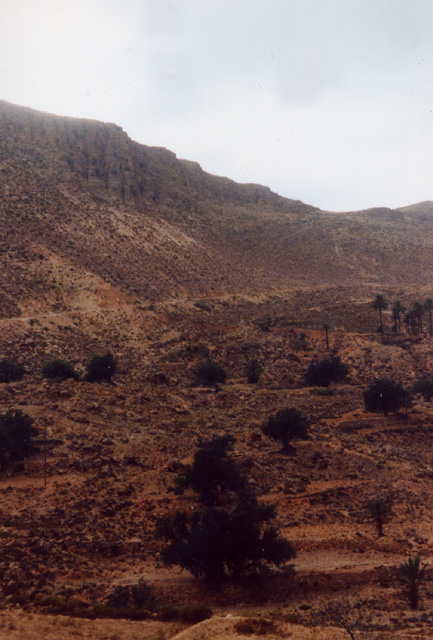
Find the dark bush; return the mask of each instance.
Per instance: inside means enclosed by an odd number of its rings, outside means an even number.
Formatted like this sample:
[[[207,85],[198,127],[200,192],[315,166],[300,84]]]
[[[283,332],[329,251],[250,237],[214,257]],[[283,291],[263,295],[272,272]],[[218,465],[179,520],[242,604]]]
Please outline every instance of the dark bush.
[[[363,393],[364,404],[366,411],[373,412],[382,413],[386,416],[391,412],[395,412],[403,408],[410,408],[412,400],[410,392],[392,379],[378,378],[371,382],[367,389]]]
[[[7,383],[20,380],[22,379],[25,373],[25,367],[19,363],[14,362],[9,359],[5,358],[0,360],[0,383]]]
[[[261,375],[263,371],[263,368],[260,362],[257,359],[253,358],[246,363],[245,374],[247,377],[249,384],[255,384],[259,382]]]
[[[90,382],[110,381],[116,372],[117,368],[117,361],[111,353],[107,353],[102,356],[94,356],[87,366],[87,370],[84,380]]]
[[[70,362],[59,359],[53,359],[43,365],[42,374],[44,378],[53,379],[58,379],[63,380],[71,378],[77,380],[79,376],[75,371],[73,366]]]
[[[313,360],[311,361],[305,376],[306,385],[315,386],[327,387],[333,382],[339,382],[344,380],[347,376],[349,371],[348,366],[341,362],[340,358],[337,355],[329,358],[325,358],[321,360]]]
[[[294,408],[280,409],[275,415],[269,417],[267,423],[263,426],[262,430],[264,434],[276,440],[280,440],[283,446],[281,450],[285,453],[296,453],[295,449],[290,444],[291,441],[297,439],[306,440],[309,438],[308,433],[309,424],[300,411]]]
[[[22,460],[34,452],[34,446],[33,437],[37,434],[37,430],[33,425],[33,420],[27,415],[18,410],[16,411],[10,411],[0,416],[0,466],[3,467],[9,462]]]
[[[203,386],[213,386],[219,383],[224,383],[227,378],[227,374],[223,367],[209,359],[197,366],[196,373],[195,384]]]

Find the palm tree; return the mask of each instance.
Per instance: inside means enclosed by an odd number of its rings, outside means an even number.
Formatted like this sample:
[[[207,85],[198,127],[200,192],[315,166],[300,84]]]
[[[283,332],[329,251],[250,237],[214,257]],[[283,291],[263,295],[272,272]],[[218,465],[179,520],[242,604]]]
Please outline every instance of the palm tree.
[[[326,342],[326,350],[329,351],[329,333],[330,325],[327,323],[323,323],[323,325],[322,326],[325,332]]]
[[[411,609],[417,609],[419,600],[419,583],[425,578],[426,563],[422,567],[420,564],[420,557],[413,558],[415,559],[409,558],[407,562],[402,563],[399,567],[401,578],[406,585],[405,595],[409,598]]]
[[[382,311],[383,310],[384,310],[388,307],[388,303],[383,294],[376,294],[376,295],[371,305],[374,310],[378,310],[379,312],[380,326],[380,330],[381,334],[383,332]]]
[[[417,323],[417,331],[418,333],[422,333],[423,328],[422,327],[423,305],[419,301],[415,301],[413,304],[413,308],[412,310],[413,314],[416,319]]]
[[[433,332],[432,319],[433,299],[429,297],[424,302],[424,308],[428,311],[429,315],[429,334],[431,337]]]
[[[375,498],[368,501],[366,505],[366,509],[375,521],[377,527],[378,537],[384,537],[383,528],[383,524],[387,522],[388,519],[391,514],[391,507],[388,501],[382,498]]]
[[[394,328],[396,333],[400,333],[401,331],[401,316],[405,311],[405,309],[400,300],[396,300],[393,304],[393,308],[392,310],[394,322]]]

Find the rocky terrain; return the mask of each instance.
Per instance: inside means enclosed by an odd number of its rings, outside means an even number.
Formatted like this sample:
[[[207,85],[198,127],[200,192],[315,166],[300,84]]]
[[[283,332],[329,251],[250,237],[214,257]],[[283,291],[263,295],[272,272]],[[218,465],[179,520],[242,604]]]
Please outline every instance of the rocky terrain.
[[[432,295],[433,266],[432,203],[423,203],[393,211],[386,209],[334,214],[281,197],[258,185],[242,185],[204,173],[197,164],[177,159],[170,151],[135,144],[117,125],[55,117],[0,102],[0,355],[23,363],[27,373],[21,381],[0,384],[0,409],[19,409],[32,417],[39,432],[35,456],[2,471],[0,478],[0,514],[1,638],[89,638],[95,639],[280,637],[334,639],[350,637],[345,625],[359,638],[430,638],[433,633],[433,589],[430,572],[423,585],[420,609],[411,612],[398,577],[398,564],[417,555],[430,565],[433,551],[433,410],[418,396],[412,409],[386,417],[364,412],[362,391],[375,376],[392,377],[406,385],[433,375],[433,345],[427,329],[422,335],[392,334],[389,308],[385,313],[386,332],[377,334],[378,318],[370,303],[377,292],[408,305]],[[162,566],[154,530],[158,516],[197,504],[192,492],[179,497],[169,490],[177,473],[190,463],[198,441],[223,433],[234,436],[233,455],[261,502],[276,505],[278,528],[295,546],[294,573],[277,575],[256,584],[233,582],[218,591],[205,587],[185,572]],[[104,602],[116,586],[134,583],[145,577],[163,605],[210,605],[215,616],[197,625],[149,619],[142,621],[77,618],[67,604],[73,597],[85,604]],[[68,359],[82,375],[91,355],[112,352],[120,365],[113,384],[46,380],[40,375],[43,363],[55,357]],[[269,415],[288,405],[302,410],[311,423],[311,440],[296,443],[297,456],[281,455],[280,446],[260,432]],[[350,367],[347,382],[324,389],[304,386],[304,376],[311,359],[328,355],[322,324],[330,324],[330,349]],[[224,365],[229,379],[219,390],[191,386],[195,366],[208,357]],[[380,539],[364,507],[375,495],[391,498],[394,511]],[[258,385],[247,384],[244,369],[250,358],[257,358],[265,369]]]

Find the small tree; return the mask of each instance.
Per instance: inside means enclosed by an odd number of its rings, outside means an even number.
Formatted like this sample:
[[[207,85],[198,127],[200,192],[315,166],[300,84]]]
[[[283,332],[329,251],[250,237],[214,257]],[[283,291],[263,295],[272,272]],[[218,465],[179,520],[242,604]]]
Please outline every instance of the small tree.
[[[377,529],[378,537],[383,537],[383,525],[388,521],[389,517],[392,513],[391,506],[388,500],[381,498],[374,498],[369,500],[366,504],[366,509],[367,511],[375,521]]]
[[[25,373],[25,369],[23,365],[6,358],[0,360],[0,383],[7,383],[20,380],[22,379]]]
[[[263,426],[262,430],[265,435],[282,442],[282,452],[286,454],[296,454],[295,448],[289,444],[291,441],[297,439],[306,440],[309,438],[308,431],[309,424],[300,411],[294,408],[280,409],[275,415],[269,417],[267,423]]]
[[[117,368],[117,364],[116,360],[112,354],[109,352],[102,356],[94,356],[87,366],[87,371],[84,380],[90,382],[110,381],[116,372]]]
[[[212,386],[226,382],[227,374],[223,367],[209,359],[197,366],[196,373],[195,384],[203,386]]]
[[[421,566],[419,557],[414,558],[410,558],[399,566],[400,576],[405,586],[405,594],[408,598],[410,603],[410,607],[414,610],[418,608],[419,598],[419,585],[424,579],[427,566],[426,564]]]
[[[403,408],[410,408],[412,399],[410,392],[403,388],[401,384],[396,382],[392,379],[378,378],[371,382],[367,389],[363,393],[364,404],[366,411],[372,412],[383,413],[386,417],[391,412],[395,412]]]
[[[70,362],[60,359],[53,359],[43,365],[42,372],[43,377],[50,379],[58,379],[63,380],[71,378],[77,380],[79,376],[75,371],[73,366]]]
[[[220,495],[232,491],[238,491],[246,484],[237,464],[228,456],[228,450],[233,440],[228,436],[221,436],[203,443],[195,453],[192,465],[188,465],[185,469],[175,480],[175,493],[182,494],[187,487],[193,489],[199,496],[201,502],[206,505],[218,504]]]
[[[328,387],[333,382],[338,382],[342,381],[347,377],[349,369],[347,365],[341,362],[339,356],[334,356],[318,360],[312,360],[309,365],[305,377],[306,384],[312,386],[319,386]]]
[[[261,375],[263,371],[263,367],[257,359],[253,358],[246,363],[245,374],[247,377],[249,384],[255,384],[259,382]]]

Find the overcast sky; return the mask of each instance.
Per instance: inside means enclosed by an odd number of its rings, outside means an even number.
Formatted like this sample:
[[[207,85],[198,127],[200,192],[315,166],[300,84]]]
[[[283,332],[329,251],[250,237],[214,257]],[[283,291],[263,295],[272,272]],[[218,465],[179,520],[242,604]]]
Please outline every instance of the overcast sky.
[[[329,210],[356,210],[374,206],[398,207],[433,198],[433,0],[0,0],[0,99],[58,114],[116,122],[137,142],[170,148],[180,158],[198,161],[204,170],[239,181],[264,184],[281,194]]]

